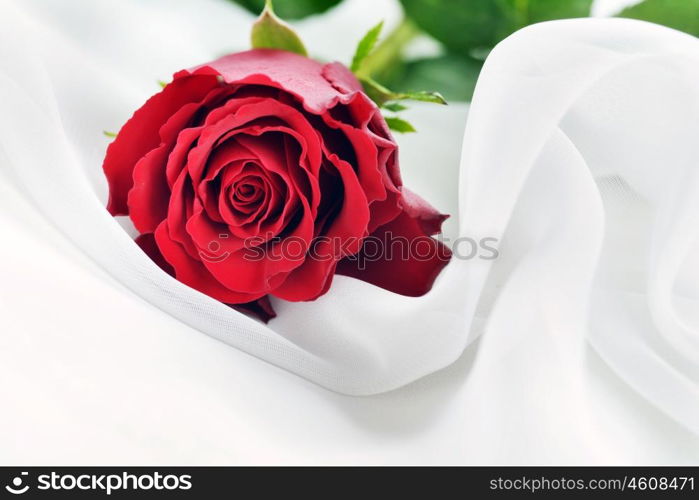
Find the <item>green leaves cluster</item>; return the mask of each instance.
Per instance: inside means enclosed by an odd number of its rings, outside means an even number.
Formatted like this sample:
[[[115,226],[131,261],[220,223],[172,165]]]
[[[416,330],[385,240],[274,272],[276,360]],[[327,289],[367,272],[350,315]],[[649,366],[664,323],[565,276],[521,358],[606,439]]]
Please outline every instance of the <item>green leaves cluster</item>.
[[[471,55],[474,49],[489,49],[513,32],[527,25],[547,20],[574,17],[589,16],[592,0],[400,0],[407,16],[426,32],[444,44],[449,51],[457,54]]]
[[[490,48],[512,33],[530,24],[556,19],[586,17],[590,15],[592,0],[400,0],[407,15],[426,32],[444,44],[450,52],[472,56],[474,49],[485,49]],[[645,20],[672,27],[699,36],[699,0],[645,0],[622,11],[619,16]]]
[[[284,19],[294,20],[304,18],[309,16],[323,13],[340,3],[342,0],[275,0],[274,4],[277,15]],[[265,5],[265,0],[230,0],[245,8],[253,14],[259,14],[263,9]]]
[[[699,0],[645,0],[640,3],[627,8],[617,15],[621,17],[643,20],[663,25],[691,34],[695,36],[699,36]]]
[[[253,25],[251,33],[251,43],[253,48],[271,48],[284,50],[306,56],[307,52],[303,43],[299,37],[292,28],[278,17],[274,11],[271,0],[266,0],[263,11]]]
[[[440,42],[444,48],[444,54],[437,57],[412,61],[397,61],[389,73],[390,77],[383,82],[398,90],[413,88],[433,88],[439,91],[449,100],[466,101],[470,99],[484,60],[491,49],[503,39],[519,29],[531,24],[555,19],[585,17],[590,15],[592,0],[400,0],[407,17],[423,31]],[[664,25],[699,36],[699,0],[644,0],[639,3],[623,10],[618,16],[644,20]]]
[[[382,51],[382,44],[376,49],[382,25],[377,25],[362,39],[352,62],[352,70],[361,75],[361,65],[372,52],[383,52],[383,57],[376,57],[361,79],[369,95],[383,105],[394,101],[413,97],[412,89],[433,88],[451,100],[470,100],[479,73],[486,55],[500,41],[519,29],[528,25],[548,20],[589,16],[593,0],[399,0],[403,7],[408,23],[442,43],[445,52],[438,57],[407,61],[401,57],[401,50]],[[644,0],[623,10],[617,16],[655,22],[699,37],[699,0]],[[322,13],[338,4],[342,0],[275,0],[275,7],[282,18],[295,19]],[[390,34],[383,43],[406,44],[416,32],[406,35],[405,31]],[[232,0],[255,13],[263,8],[264,0]],[[440,101],[433,93],[424,98]],[[373,79],[381,81],[382,85],[377,84]]]
[[[386,111],[397,113],[406,108],[401,101],[412,100],[445,103],[445,99],[463,101],[470,100],[485,57],[496,44],[514,32],[528,25],[548,20],[589,16],[593,0],[398,0],[404,8],[405,20],[399,27],[380,40],[383,23],[375,25],[359,43],[350,66],[363,85],[366,93]],[[699,0],[644,0],[619,12],[616,16],[650,21],[699,36]],[[256,23],[253,32],[253,46],[281,48],[306,55],[306,51],[301,41],[292,30],[275,15],[268,0],[262,16]],[[275,7],[281,18],[296,19],[322,13],[339,4],[342,0],[275,0]],[[404,50],[408,43],[421,32],[441,42],[443,50],[439,56],[414,60],[405,60]],[[265,0],[232,0],[253,12],[259,12],[265,4]],[[388,122],[396,130],[404,132],[413,129],[395,116]],[[439,92],[416,92],[415,89],[434,89]]]
[[[414,88],[435,88],[449,100],[464,101],[470,100],[485,57],[498,42],[524,26],[538,22],[554,19],[589,16],[592,0],[400,0],[407,17],[425,33],[439,41],[444,48],[443,54],[433,58],[396,62],[386,83],[399,90]]]
[[[365,60],[373,50],[377,42],[383,28],[383,21],[382,21],[369,30],[365,36],[359,42],[351,63],[350,68],[353,72],[358,72],[362,67]]]
[[[383,28],[383,22],[381,22],[368,31],[358,44],[353,58],[350,67],[362,84],[365,92],[378,106],[395,113],[408,109],[399,101],[410,100],[428,102],[440,104],[448,104],[439,92],[419,91],[393,91],[376,81],[373,77],[372,70],[373,66],[369,63]],[[415,132],[415,128],[407,121],[396,116],[390,116],[385,118],[389,128],[400,133]]]

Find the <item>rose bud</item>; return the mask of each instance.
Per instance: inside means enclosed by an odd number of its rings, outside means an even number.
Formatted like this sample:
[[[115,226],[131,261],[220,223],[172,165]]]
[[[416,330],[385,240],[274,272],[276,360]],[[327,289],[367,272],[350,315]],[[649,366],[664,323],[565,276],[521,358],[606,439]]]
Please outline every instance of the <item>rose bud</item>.
[[[291,301],[310,301],[327,292],[336,273],[352,276],[399,294],[414,296],[425,294],[451,255],[446,247],[429,236],[438,233],[445,217],[401,184],[397,147],[377,106],[366,96],[354,75],[341,63],[324,64],[287,51],[258,49],[225,56],[205,65],[175,73],[173,81],[136,111],[108,148],[103,166],[109,185],[108,209],[112,215],[129,215],[140,235],[136,241],[155,262],[183,283],[215,299],[268,319],[274,315],[267,297],[272,296]],[[372,252],[371,258],[361,258],[368,236],[384,242],[389,237],[411,245],[419,241],[420,251]]]

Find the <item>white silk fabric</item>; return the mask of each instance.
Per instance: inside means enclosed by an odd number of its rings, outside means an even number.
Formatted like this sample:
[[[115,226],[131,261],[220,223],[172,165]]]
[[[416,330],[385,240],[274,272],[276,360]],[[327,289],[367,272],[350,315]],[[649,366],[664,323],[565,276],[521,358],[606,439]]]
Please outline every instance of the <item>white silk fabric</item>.
[[[211,9],[190,9],[187,19],[179,10],[185,2],[163,2],[0,2],[0,159],[3,181],[19,191],[55,228],[117,282],[158,309],[205,334],[331,390],[348,395],[369,395],[394,390],[461,360],[468,363],[469,417],[484,435],[497,436],[514,416],[533,422],[539,431],[555,432],[572,419],[583,421],[581,435],[592,435],[589,357],[598,356],[626,386],[693,437],[699,431],[699,40],[653,24],[627,20],[593,19],[556,21],[532,26],[512,35],[491,52],[479,79],[461,142],[466,107],[434,108],[416,105],[410,115],[421,133],[399,138],[406,185],[452,216],[446,236],[499,239],[498,259],[453,259],[426,296],[410,299],[346,277],[337,277],[329,293],[312,303],[273,302],[279,315],[266,326],[175,281],[150,261],[133,242],[133,235],[106,212],[101,162],[107,142],[101,130],[115,130],[168,74],[237,48],[250,18],[229,15],[228,4],[210,2]],[[211,22],[220,15],[229,24],[182,34],[182,25]],[[320,26],[307,27],[310,39],[323,37]],[[153,345],[132,344],[126,350],[155,349]],[[231,47],[222,46],[223,33],[230,34]]]

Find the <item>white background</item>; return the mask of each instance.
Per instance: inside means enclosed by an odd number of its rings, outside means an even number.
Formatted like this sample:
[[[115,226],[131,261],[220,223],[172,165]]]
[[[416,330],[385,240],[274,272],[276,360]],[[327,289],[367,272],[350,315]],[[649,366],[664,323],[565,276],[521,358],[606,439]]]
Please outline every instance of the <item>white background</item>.
[[[72,245],[12,186],[11,173],[4,169],[5,181],[0,183],[0,445],[0,462],[7,464],[232,464],[269,463],[431,464],[546,463],[696,463],[699,458],[699,439],[687,426],[633,389],[589,346],[584,352],[585,387],[576,393],[582,409],[571,408],[559,398],[567,389],[547,373],[524,380],[522,376],[546,364],[546,352],[538,359],[522,346],[537,325],[523,325],[515,343],[489,361],[490,373],[503,373],[502,380],[484,381],[483,371],[473,372],[481,347],[476,340],[451,366],[394,391],[364,398],[336,394],[222,343],[174,319],[127,290]],[[95,144],[103,129],[114,130],[173,71],[245,46],[247,21],[236,7],[217,0],[128,2],[30,1],[0,3],[5,8],[19,8],[41,27],[46,39],[66,44],[54,50],[77,50],[103,69],[103,75],[124,87],[119,103],[127,101],[132,107],[65,123],[66,128],[81,127],[78,134],[94,134],[84,144]],[[447,211],[457,211],[456,178],[466,114],[463,104],[443,109],[420,107],[411,111],[418,135],[400,138],[406,184]],[[315,54],[348,61],[356,40],[380,17],[395,23],[399,10],[391,1],[373,1],[370,16],[363,0],[350,0],[327,16],[299,23],[299,32]],[[486,388],[521,381],[503,404],[493,403]],[[104,145],[78,149],[84,163],[99,166]],[[99,86],[99,81],[82,81],[80,72],[64,68],[78,95],[81,86]],[[441,172],[425,172],[422,165],[444,164]],[[97,168],[92,173],[96,185],[104,187]],[[609,2],[597,6],[598,13],[609,13]],[[435,50],[426,42],[413,50]],[[447,231],[456,232],[455,219]]]

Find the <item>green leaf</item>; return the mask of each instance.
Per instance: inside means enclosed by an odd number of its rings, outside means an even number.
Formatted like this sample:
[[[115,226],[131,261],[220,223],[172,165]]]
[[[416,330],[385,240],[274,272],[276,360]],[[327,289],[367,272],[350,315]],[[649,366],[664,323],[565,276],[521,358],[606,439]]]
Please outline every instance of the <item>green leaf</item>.
[[[157,81],[158,85],[162,88],[165,88],[168,84],[167,82],[160,80]]]
[[[593,0],[569,0],[565,1],[555,0],[510,0],[514,5],[522,22],[522,24],[515,29],[519,29],[527,25],[551,20],[581,17],[590,17]]]
[[[112,132],[104,130],[103,129],[103,134],[107,137],[111,138],[115,138],[117,137],[117,133]]]
[[[413,88],[430,88],[438,90],[449,101],[470,101],[482,66],[483,61],[470,57],[453,54],[447,54],[442,56],[411,61],[405,64],[402,73],[395,76],[388,84],[397,91],[407,90]]]
[[[427,102],[444,105],[447,105],[447,102],[443,96],[439,92],[433,91],[419,91],[417,92],[411,91],[405,92],[394,93],[394,99],[401,100],[410,100]]]
[[[388,101],[397,100],[394,93],[371,78],[364,78],[360,80],[362,84],[364,91],[377,105],[382,106]]]
[[[423,91],[417,92],[394,92],[370,78],[366,77],[360,79],[366,94],[375,102],[380,106],[384,106],[389,101],[411,100],[429,102],[447,105],[446,100],[437,92],[427,92]]]
[[[699,37],[699,0],[645,0],[638,4],[627,8],[618,14],[619,17],[632,18],[652,22],[670,27]]]
[[[291,27],[276,16],[273,10],[271,0],[267,0],[265,7],[260,16],[253,25],[251,35],[252,48],[268,48],[284,50],[302,55],[307,57],[307,52],[303,43]]]
[[[592,0],[400,0],[407,15],[423,30],[446,45],[451,51],[470,56],[472,50],[492,47],[515,31],[527,25],[547,20],[576,17],[587,17],[590,13]]]
[[[359,75],[373,78],[379,81],[386,81],[399,72],[403,64],[403,55],[406,48],[410,43],[414,39],[422,33],[413,22],[406,18],[404,18],[401,23],[383,38],[362,62],[360,70],[356,72]]]
[[[275,0],[275,12],[283,19],[287,19],[291,20],[300,19],[313,15],[320,14],[330,9],[339,4],[343,0]],[[263,9],[265,4],[265,0],[231,0],[254,14],[259,14]]]
[[[395,112],[399,112],[408,109],[407,107],[397,102],[390,102],[384,104],[383,107],[384,108],[390,111]]]
[[[396,117],[385,117],[385,120],[390,129],[400,133],[409,133],[416,132],[416,129],[408,122],[400,118]]]
[[[359,42],[352,60],[351,69],[354,73],[359,71],[364,60],[372,51],[380,35],[383,25],[383,21],[382,21],[369,30],[363,38]]]

